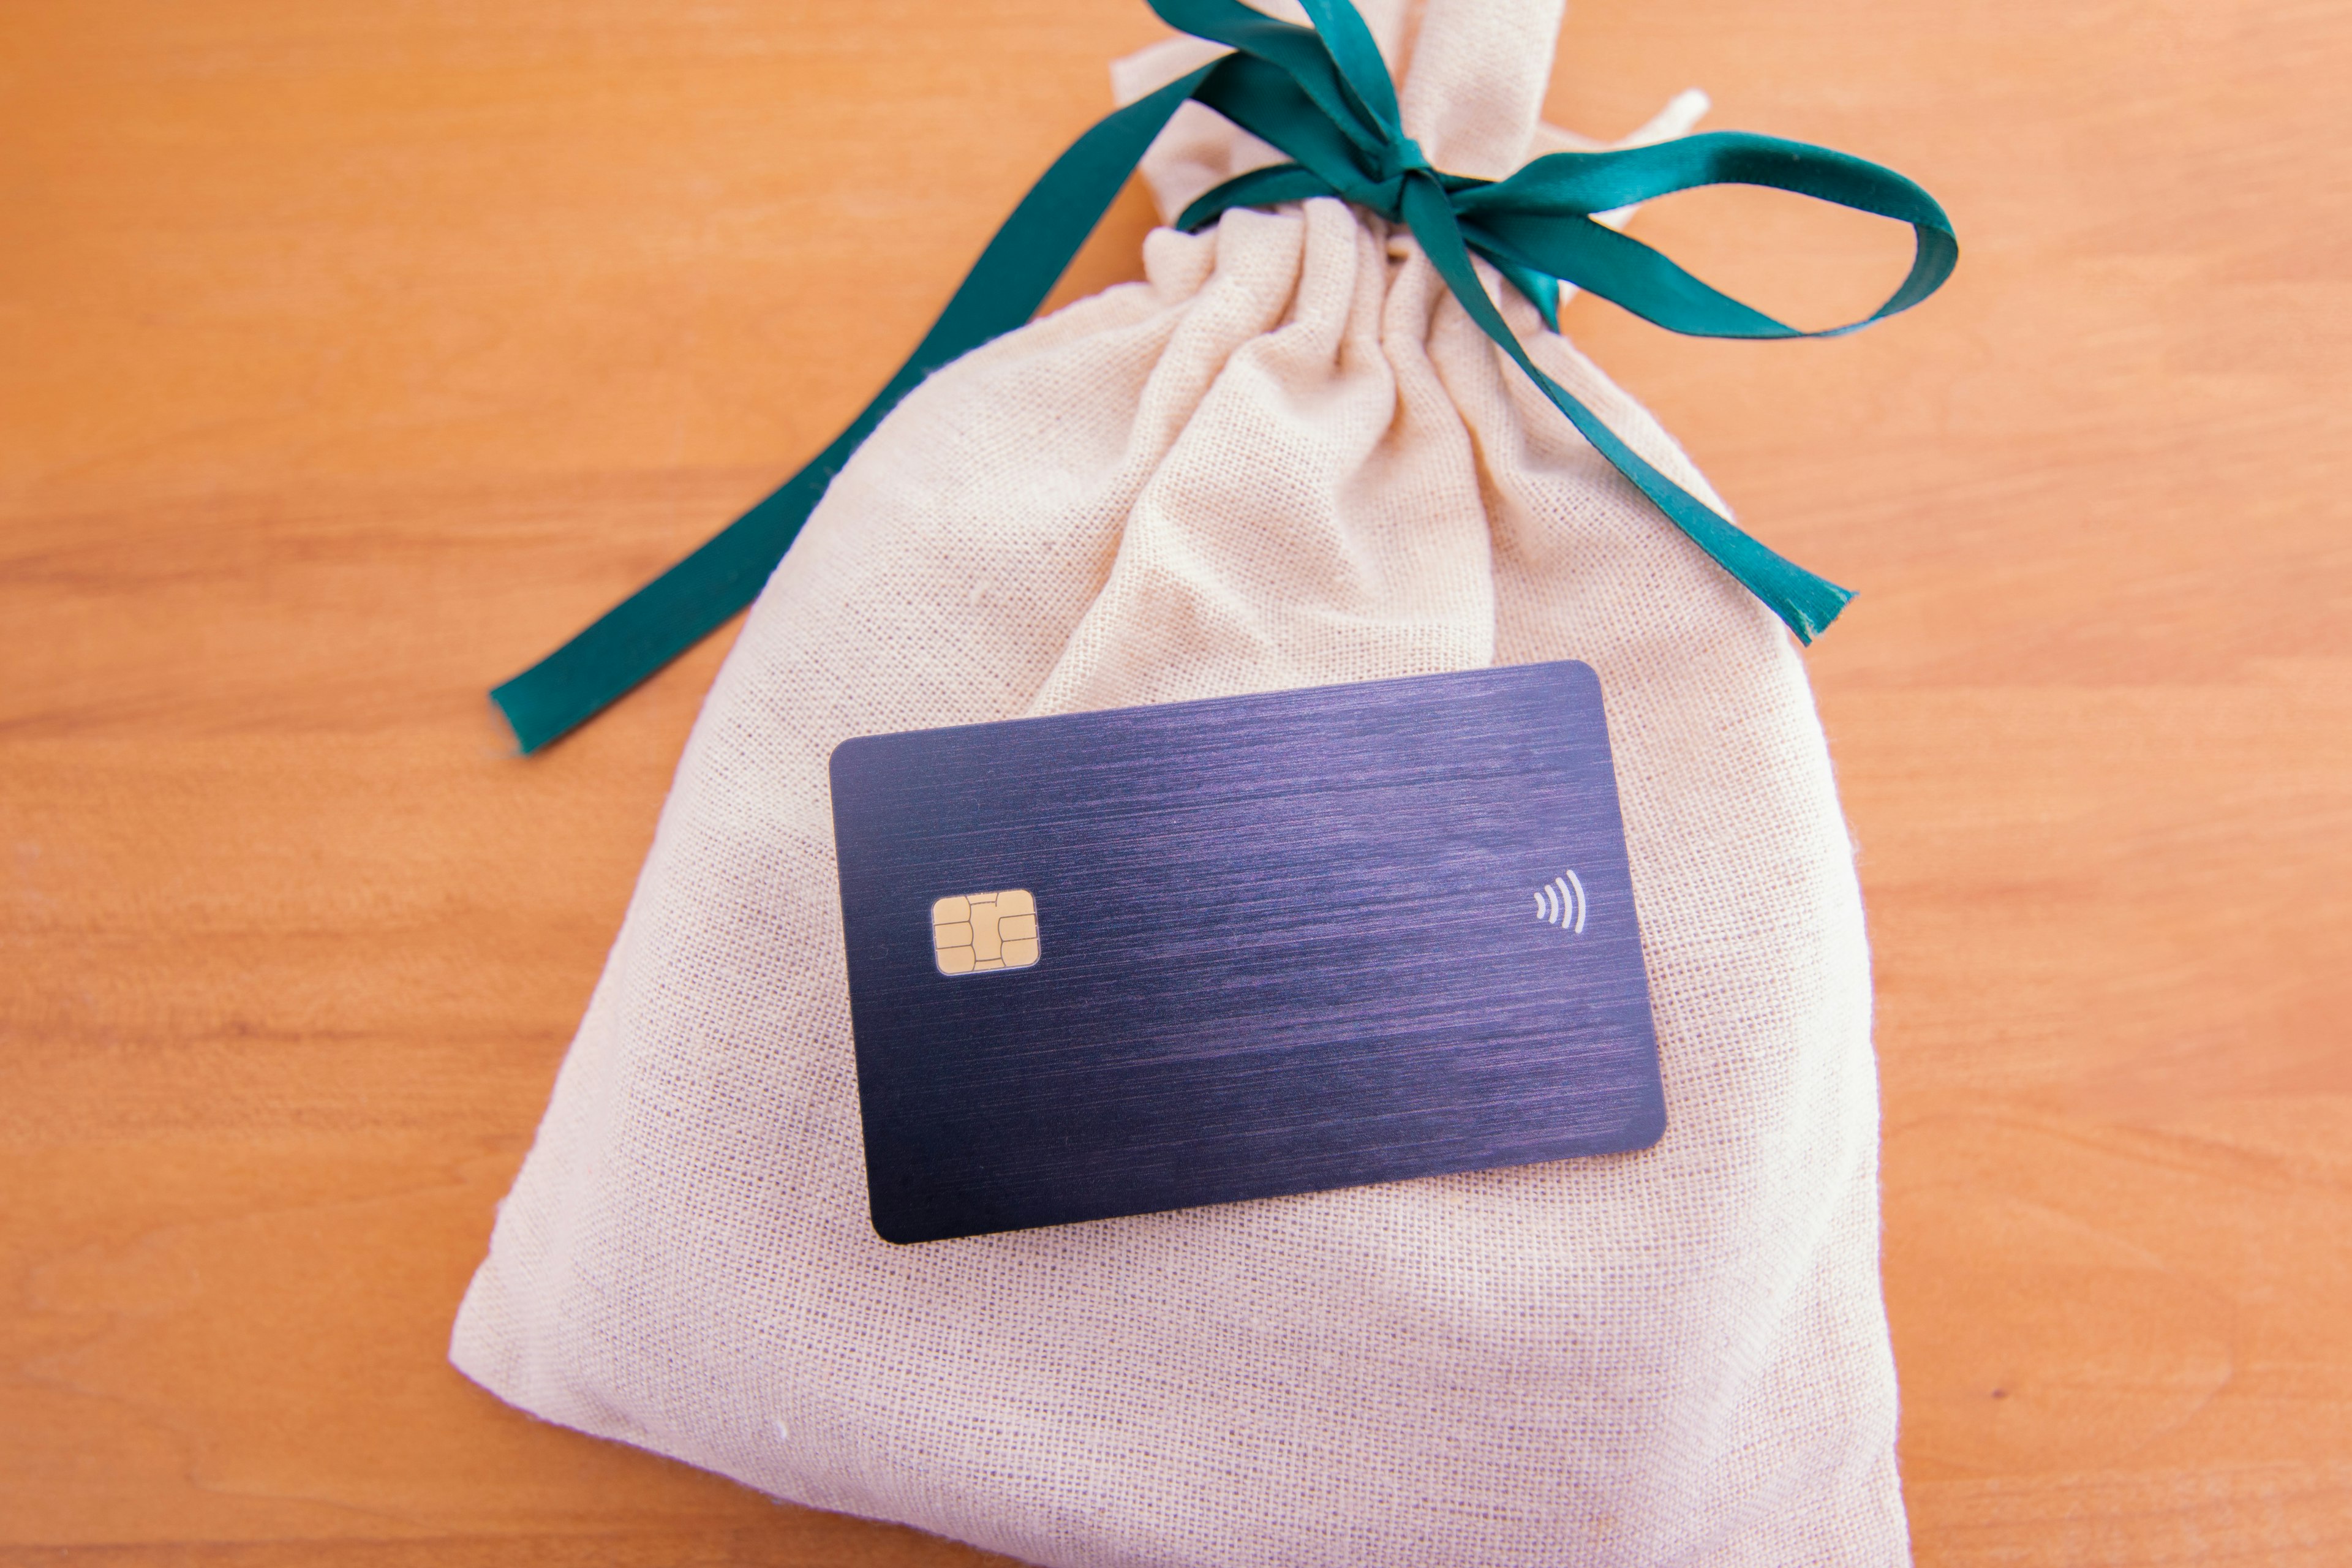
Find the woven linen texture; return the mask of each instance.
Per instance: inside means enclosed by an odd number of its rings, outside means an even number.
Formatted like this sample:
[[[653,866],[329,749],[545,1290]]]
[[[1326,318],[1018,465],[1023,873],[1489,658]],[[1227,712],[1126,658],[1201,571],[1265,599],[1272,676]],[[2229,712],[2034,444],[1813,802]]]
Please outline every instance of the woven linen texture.
[[[1111,289],[984,347],[915,390],[849,463],[753,608],[696,726],[626,919],[456,1328],[451,1355],[465,1373],[528,1412],[721,1472],[781,1499],[916,1525],[1043,1564],[1889,1564],[1909,1560],[1894,1457],[1896,1394],[1878,1280],[1877,1111],[1864,931],[1853,858],[1803,666],[1783,628],[1603,462],[1475,327],[1407,238],[1328,198],[1149,238],[1146,281]],[[1607,702],[1663,1058],[1669,1131],[1648,1152],[900,1248],[868,1226],[827,789],[830,748],[857,734],[1562,658],[1594,665]],[[1558,0],[1394,0],[1364,7],[1400,81],[1406,125],[1439,168],[1493,177],[1564,140],[1537,120],[1558,27]],[[1486,272],[1539,363],[1680,484],[1715,498],[1662,429]],[[1164,212],[1269,153],[1206,110],[1187,105],[1146,163]],[[1122,63],[1118,85],[1131,99],[1200,57],[1178,40]]]

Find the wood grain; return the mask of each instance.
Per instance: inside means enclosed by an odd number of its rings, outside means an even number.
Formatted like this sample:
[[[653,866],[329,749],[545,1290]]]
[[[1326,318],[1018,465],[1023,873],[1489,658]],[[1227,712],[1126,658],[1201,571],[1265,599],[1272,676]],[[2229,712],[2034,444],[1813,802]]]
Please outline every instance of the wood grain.
[[[717,1479],[520,1417],[442,1362],[446,1326],[614,927],[718,642],[541,760],[509,758],[480,694],[765,489],[879,384],[1026,182],[1108,102],[1103,63],[1156,31],[1131,0],[643,5],[88,0],[0,10],[0,1562],[11,1563],[950,1563],[977,1554],[915,1533],[773,1505]],[[1580,300],[1570,329],[1679,432],[1759,535],[1864,593],[1812,663],[1864,867],[1882,999],[1888,1289],[1906,1405],[1903,1460],[1923,1564],[2352,1562],[2352,557],[2342,479],[2352,340],[2352,102],[2341,90],[2352,12],[2303,1],[2041,5],[1589,0],[1563,34],[1552,117],[1616,134],[1693,81],[1716,94],[1718,122],[1824,141],[1909,171],[1947,201],[1966,247],[1957,280],[1925,310],[1855,339],[1781,347],[1678,342]],[[1899,271],[1899,244],[1870,225],[1715,192],[1644,213],[1642,231],[1717,279],[1818,321]],[[1149,212],[1130,192],[1064,294],[1127,276]]]

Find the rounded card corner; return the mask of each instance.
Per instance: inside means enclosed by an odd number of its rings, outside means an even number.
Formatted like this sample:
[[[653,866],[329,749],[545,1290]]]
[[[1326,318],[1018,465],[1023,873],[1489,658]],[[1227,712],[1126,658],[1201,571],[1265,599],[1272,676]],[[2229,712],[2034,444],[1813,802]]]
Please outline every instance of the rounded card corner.
[[[1629,1141],[1624,1146],[1624,1152],[1631,1152],[1650,1150],[1661,1142],[1667,1129],[1667,1118],[1662,1099],[1646,1109],[1648,1113],[1634,1123],[1629,1132]]]
[[[845,760],[854,763],[856,752],[863,750],[875,738],[862,735],[845,738],[833,746],[828,754],[828,774],[837,780]]]

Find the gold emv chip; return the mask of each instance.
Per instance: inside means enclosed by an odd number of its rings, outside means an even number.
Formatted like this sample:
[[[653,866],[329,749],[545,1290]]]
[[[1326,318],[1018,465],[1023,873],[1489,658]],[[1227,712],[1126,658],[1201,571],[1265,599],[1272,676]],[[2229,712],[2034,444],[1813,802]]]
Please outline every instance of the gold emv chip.
[[[950,975],[1031,966],[1038,962],[1040,952],[1034,897],[1028,890],[1020,889],[940,899],[931,908],[936,961],[940,973]]]

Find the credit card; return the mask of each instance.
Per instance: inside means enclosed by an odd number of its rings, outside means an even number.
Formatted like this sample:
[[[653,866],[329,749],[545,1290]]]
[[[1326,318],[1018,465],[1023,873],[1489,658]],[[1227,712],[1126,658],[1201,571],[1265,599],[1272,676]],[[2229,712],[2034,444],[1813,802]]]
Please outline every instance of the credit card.
[[[849,739],[832,753],[831,783],[871,1221],[886,1241],[916,1243],[1644,1148],[1664,1134],[1664,1110],[1650,1002],[1599,679],[1586,664],[1559,662]]]

